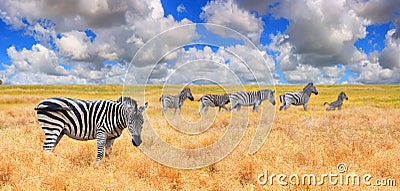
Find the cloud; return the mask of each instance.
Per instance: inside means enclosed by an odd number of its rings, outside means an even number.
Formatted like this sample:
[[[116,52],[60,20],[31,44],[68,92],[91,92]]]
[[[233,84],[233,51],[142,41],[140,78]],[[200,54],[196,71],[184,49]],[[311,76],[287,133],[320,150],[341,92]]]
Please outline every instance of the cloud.
[[[386,83],[400,83],[400,68],[398,67],[397,67],[393,69],[384,68],[378,63],[376,63],[364,62],[363,65],[359,65],[360,75],[356,80],[358,82],[371,84]]]
[[[150,77],[150,83],[166,83],[171,84],[182,83],[184,84],[199,80],[203,83],[232,84],[249,84],[257,82],[261,84],[271,84],[275,82],[274,75],[270,73],[270,68],[273,72],[274,63],[271,57],[264,52],[242,45],[236,45],[212,50],[210,46],[205,46],[201,49],[194,47],[189,48],[186,50],[183,48],[176,50],[177,54],[177,57],[169,63],[160,63],[153,68]]]
[[[186,12],[186,7],[182,4],[180,4],[176,9],[178,13],[182,13]]]
[[[291,1],[268,0],[264,1],[225,0],[210,1],[203,7],[200,16],[205,22],[221,25],[231,28],[249,38],[262,51],[250,49],[246,46],[233,43],[224,49],[220,48],[215,52],[211,48],[183,50],[179,47],[201,37],[195,26],[189,27],[180,27],[193,23],[187,19],[176,21],[171,15],[165,16],[161,2],[157,0],[141,0],[121,1],[98,0],[91,2],[74,0],[67,2],[62,0],[14,1],[0,0],[0,18],[13,29],[23,31],[38,41],[34,45],[19,50],[13,45],[6,50],[12,62],[10,66],[4,65],[5,70],[0,71],[0,77],[8,83],[29,83],[122,83],[125,70],[140,47],[146,47],[132,64],[134,73],[128,75],[133,83],[142,82],[148,77],[143,74],[155,67],[151,80],[155,83],[164,81],[174,73],[186,73],[183,75],[174,77],[175,82],[183,82],[192,77],[191,69],[196,71],[197,76],[207,76],[225,83],[233,73],[246,83],[254,83],[253,75],[262,81],[271,81],[268,68],[254,55],[261,53],[272,72],[273,81],[281,77],[290,83],[305,83],[311,81],[322,83],[340,83],[348,71],[356,74],[347,82],[358,83],[399,83],[400,58],[397,54],[400,50],[400,5],[397,0],[372,0],[368,1],[350,0],[332,1],[328,0],[314,1],[309,0]],[[387,32],[382,52],[366,53],[354,46],[356,41],[366,37],[366,26],[390,22],[395,27]],[[290,21],[286,31],[282,31],[270,36],[272,43],[266,46],[260,45],[260,37],[265,27],[261,16],[270,15],[275,18],[284,18]],[[233,35],[214,26],[207,29],[227,39]],[[177,7],[177,12],[182,13],[186,11],[186,7],[182,4]],[[151,42],[152,38],[161,33],[158,40]],[[117,64],[103,64],[105,61],[112,61]],[[244,55],[239,59],[231,53]],[[176,27],[173,33],[164,32]],[[94,33],[95,37],[87,34],[88,30]],[[219,73],[214,72],[209,68],[215,68]],[[274,52],[273,56],[266,53]]]
[[[268,13],[269,9],[269,7],[274,5],[274,4],[278,3],[278,0],[266,0],[258,1],[240,0],[234,0],[239,7],[250,11],[257,11],[260,15],[264,15]]]
[[[263,23],[261,19],[254,14],[252,14],[246,10],[242,9],[232,0],[222,1],[224,0],[218,0],[214,1],[209,1],[204,7],[202,7],[203,12],[200,14],[200,18],[205,20],[207,23],[211,23],[220,25],[228,27],[234,29],[248,38],[257,45],[259,44],[261,32],[263,31]],[[217,30],[213,32],[218,32]]]
[[[385,68],[392,69],[397,67],[400,68],[400,57],[399,52],[400,54],[400,38],[396,38],[394,35],[396,30],[394,29],[387,32],[385,42],[385,47],[382,52],[379,58],[380,64],[383,68]]]
[[[351,0],[346,3],[355,11],[355,13],[358,15],[368,20],[369,23],[386,23],[394,19],[398,19],[399,18],[400,10],[400,3],[396,0],[373,0],[365,1]]]
[[[32,46],[31,50],[26,49],[20,50],[22,51],[17,51],[14,45],[7,49],[7,53],[11,60],[14,66],[16,71],[22,71],[20,72],[26,71],[42,73],[52,75],[58,76],[67,74],[67,72],[62,66],[58,65],[58,58],[54,51],[48,49],[40,44],[36,44]]]
[[[99,0],[92,2],[76,1],[68,2],[57,0],[50,0],[28,1],[20,0],[12,1],[0,0],[0,18],[14,29],[24,31],[28,35],[33,36],[38,43],[31,50],[25,49],[19,51],[11,46],[8,51],[13,65],[5,70],[15,68],[14,80],[9,80],[10,83],[15,82],[19,72],[25,72],[25,76],[31,73],[39,73],[45,75],[77,75],[76,82],[93,83],[108,83],[111,77],[116,82],[122,83],[123,79],[118,76],[112,75],[116,70],[114,66],[110,67],[103,64],[104,61],[116,61],[120,66],[118,70],[125,69],[137,51],[149,40],[161,32],[183,25],[193,23],[185,18],[178,22],[172,16],[164,17],[164,12],[161,2],[157,0],[146,1],[142,0],[122,1],[115,1]],[[197,35],[194,27],[172,33],[152,48],[146,57],[161,57],[165,51],[178,44],[187,43]],[[138,67],[145,67],[154,63],[145,59],[138,63],[133,63]],[[31,78],[36,82],[26,81],[26,83],[40,83],[45,78]],[[90,37],[86,34],[86,30],[93,32],[96,37]],[[6,73],[10,79],[10,72],[2,72],[4,77]],[[47,64],[43,61],[38,61],[41,54],[41,60],[46,60]],[[65,70],[61,63],[69,67]]]
[[[63,55],[69,57],[69,55],[72,59],[76,60],[80,60],[85,59],[89,57],[88,48],[88,47],[90,43],[90,38],[86,36],[87,35],[83,32],[75,31],[70,31],[72,32],[63,33],[61,37],[62,38],[56,38],[55,43],[60,50],[59,52]]]

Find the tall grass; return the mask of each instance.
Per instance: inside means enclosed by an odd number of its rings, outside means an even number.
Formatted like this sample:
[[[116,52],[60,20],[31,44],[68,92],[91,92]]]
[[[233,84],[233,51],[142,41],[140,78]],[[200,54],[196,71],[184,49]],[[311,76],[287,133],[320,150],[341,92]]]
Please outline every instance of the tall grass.
[[[326,183],[322,186],[298,185],[281,186],[276,184],[262,186],[257,183],[257,176],[267,169],[270,173],[290,175],[294,173],[298,174],[311,173],[318,175],[336,171],[336,164],[347,163],[348,172],[362,175],[368,173],[377,178],[388,178],[400,180],[400,85],[317,85],[318,95],[312,95],[307,112],[300,107],[290,106],[287,111],[277,111],[272,128],[266,142],[260,150],[253,155],[247,154],[257,123],[257,113],[250,113],[250,121],[243,139],[237,148],[229,155],[218,163],[197,170],[180,170],[164,166],[150,159],[137,148],[132,146],[129,132],[125,130],[121,137],[115,140],[112,156],[104,159],[100,167],[95,168],[96,152],[96,141],[76,141],[64,136],[53,153],[42,152],[42,145],[45,138],[39,125],[33,108],[45,97],[62,96],[83,99],[109,99],[116,100],[121,95],[122,87],[118,85],[84,86],[0,86],[0,190],[134,190],[138,189],[169,190],[251,190],[255,189],[280,190],[310,190],[389,189],[393,190],[399,187],[387,187],[332,185]],[[161,116],[161,108],[159,100],[161,86],[154,85],[147,88],[146,97],[149,104],[146,114],[152,119],[151,124],[162,138],[169,143],[184,148],[196,148],[210,145],[221,137],[230,121],[230,114],[225,112],[219,113],[210,128],[202,134],[193,136],[182,135],[171,127],[166,119]],[[197,101],[187,101],[182,110],[182,116],[193,123],[202,119],[197,113],[199,105]],[[345,91],[350,99],[345,101],[341,111],[325,111],[324,101],[330,102],[335,100],[340,91]],[[196,100],[204,93],[212,93],[215,87],[203,86],[190,86]],[[277,95],[286,91],[299,91],[304,87],[288,85],[276,86]],[[245,87],[251,90],[255,87]]]

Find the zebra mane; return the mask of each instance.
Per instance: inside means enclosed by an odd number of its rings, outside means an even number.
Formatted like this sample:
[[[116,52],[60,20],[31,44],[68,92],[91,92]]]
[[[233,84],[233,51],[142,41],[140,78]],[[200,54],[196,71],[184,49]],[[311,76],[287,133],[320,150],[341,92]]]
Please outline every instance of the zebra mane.
[[[119,103],[121,103],[132,106],[134,107],[134,111],[137,111],[138,109],[136,100],[135,100],[130,97],[122,97],[122,96],[116,101]]]
[[[190,88],[186,87],[183,89],[182,90],[180,93],[187,92],[185,91],[190,91]]]
[[[347,96],[343,91],[341,92],[340,92],[339,96],[338,94],[338,99],[343,99],[347,97]]]
[[[314,85],[313,84],[312,82],[310,83],[309,83],[303,88],[303,92],[304,91],[310,87]]]

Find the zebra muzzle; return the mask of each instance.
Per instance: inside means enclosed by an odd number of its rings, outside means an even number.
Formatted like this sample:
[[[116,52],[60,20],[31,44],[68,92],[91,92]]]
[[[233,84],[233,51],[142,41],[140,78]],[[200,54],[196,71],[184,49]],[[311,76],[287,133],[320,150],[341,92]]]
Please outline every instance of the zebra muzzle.
[[[141,145],[140,144],[142,143],[141,137],[140,139],[140,136],[133,136],[132,139],[132,144],[137,147]]]

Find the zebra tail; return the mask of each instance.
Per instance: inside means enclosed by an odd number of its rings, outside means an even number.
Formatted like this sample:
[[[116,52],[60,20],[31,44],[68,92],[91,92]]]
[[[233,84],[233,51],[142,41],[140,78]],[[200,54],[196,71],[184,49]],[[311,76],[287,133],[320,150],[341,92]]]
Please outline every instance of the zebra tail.
[[[40,108],[38,107],[34,108],[34,110],[39,111],[68,111],[72,109],[68,107],[52,106],[48,106],[46,107],[40,107]]]
[[[328,102],[325,102],[324,105],[329,104]]]

